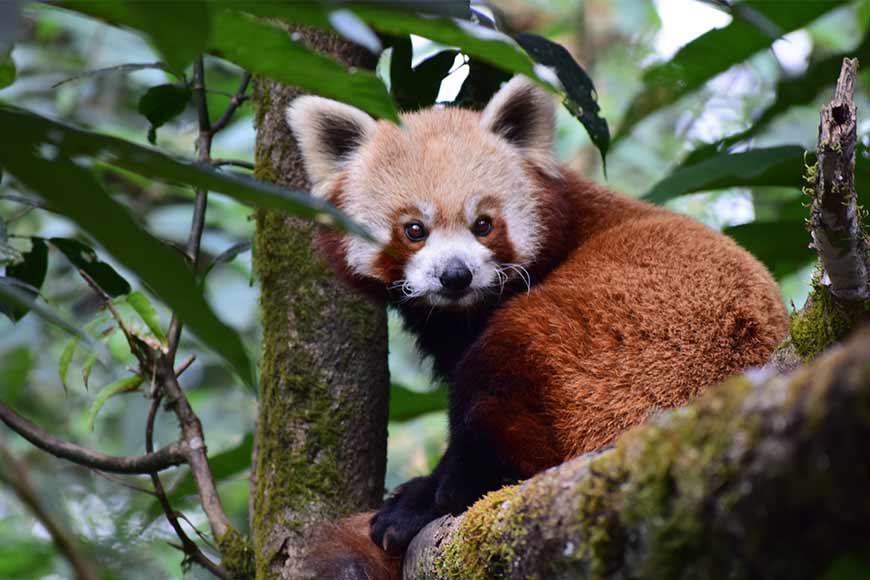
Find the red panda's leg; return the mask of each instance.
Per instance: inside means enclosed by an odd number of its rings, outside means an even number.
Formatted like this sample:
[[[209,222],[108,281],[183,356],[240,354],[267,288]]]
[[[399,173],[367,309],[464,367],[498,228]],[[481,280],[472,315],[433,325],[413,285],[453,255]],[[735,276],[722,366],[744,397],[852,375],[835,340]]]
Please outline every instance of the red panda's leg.
[[[450,446],[442,463],[436,498],[436,507],[442,512],[459,513],[483,495],[508,483],[523,479],[561,462],[564,458],[548,417],[544,410],[540,394],[545,372],[527,360],[521,344],[499,335],[498,329],[490,328],[468,351],[458,366],[451,381],[450,402]]]

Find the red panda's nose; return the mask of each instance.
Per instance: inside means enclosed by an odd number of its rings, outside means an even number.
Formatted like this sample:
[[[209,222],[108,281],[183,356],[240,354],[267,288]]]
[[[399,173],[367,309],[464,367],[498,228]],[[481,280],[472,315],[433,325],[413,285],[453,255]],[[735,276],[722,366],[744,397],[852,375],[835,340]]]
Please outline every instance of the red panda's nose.
[[[473,277],[472,273],[466,265],[458,258],[453,258],[447,264],[439,277],[440,282],[445,289],[451,292],[459,292],[468,288],[471,283]]]

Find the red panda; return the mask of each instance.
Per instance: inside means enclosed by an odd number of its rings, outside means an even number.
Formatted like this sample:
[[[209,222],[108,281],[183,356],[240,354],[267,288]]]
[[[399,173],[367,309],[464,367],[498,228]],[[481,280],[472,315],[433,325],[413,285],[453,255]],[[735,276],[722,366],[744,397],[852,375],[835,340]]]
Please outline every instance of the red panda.
[[[395,306],[449,388],[449,446],[433,473],[402,484],[371,519],[356,519],[357,534],[369,533],[373,543],[329,541],[313,560],[326,577],[385,577],[398,575],[398,558],[421,527],[444,513],[458,514],[487,492],[612,442],[616,436],[657,410],[682,405],[731,374],[765,362],[786,333],[787,316],[776,284],[764,267],[731,240],[691,219],[610,191],[559,166],[552,152],[555,106],[550,96],[524,77],[515,77],[497,92],[482,112],[440,106],[402,115],[400,125],[375,120],[351,106],[313,96],[298,97],[288,109],[288,122],[301,150],[314,195],[326,198],[368,229],[379,244],[324,229],[318,236],[321,248],[347,282],[373,298]]]

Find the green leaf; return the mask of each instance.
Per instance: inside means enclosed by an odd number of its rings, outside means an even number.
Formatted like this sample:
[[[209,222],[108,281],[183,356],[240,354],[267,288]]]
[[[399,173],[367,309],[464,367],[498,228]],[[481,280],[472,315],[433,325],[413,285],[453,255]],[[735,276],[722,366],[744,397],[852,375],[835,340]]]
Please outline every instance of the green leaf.
[[[456,48],[466,54],[510,72],[522,74],[539,82],[549,90],[556,90],[549,83],[541,80],[535,72],[533,61],[512,38],[505,34],[464,20],[455,20],[447,18],[422,16],[405,10],[392,10],[364,3],[352,5],[352,10],[365,22],[380,33],[396,37],[412,34],[424,37],[443,45]],[[260,16],[282,18],[288,22],[330,30],[329,8],[315,3],[247,2],[243,0],[226,3]]]
[[[86,357],[82,367],[82,377],[83,383],[86,389],[88,388],[89,384],[89,380],[92,369],[98,358],[98,355],[96,351],[91,351]]]
[[[597,93],[590,77],[563,46],[538,35],[527,33],[520,33],[514,37],[527,53],[539,63],[554,69],[567,94],[562,104],[583,124],[593,143],[599,151],[606,168],[606,156],[610,142],[610,135],[607,122],[600,114],[600,108],[597,101]]]
[[[51,573],[54,567],[54,558],[57,550],[53,544],[49,541],[42,542],[26,536],[15,541],[0,543],[0,578],[40,578]]]
[[[825,58],[810,65],[804,73],[797,77],[782,79],[777,85],[775,90],[776,98],[764,111],[757,115],[754,123],[746,130],[715,142],[698,147],[683,161],[682,165],[692,165],[701,161],[740,142],[744,141],[758,134],[780,115],[793,107],[811,103],[822,92],[835,84],[844,58],[859,58],[860,62],[870,61],[870,35],[867,35],[861,45],[853,51],[846,52]]]
[[[140,98],[138,105],[138,112],[147,118],[151,124],[148,134],[148,139],[153,145],[156,141],[156,129],[182,113],[185,109],[192,96],[192,91],[185,85],[164,84],[152,87]]]
[[[338,62],[308,49],[303,44],[293,41],[287,31],[265,20],[252,18],[248,14],[224,9],[233,6],[255,9],[261,15],[272,16],[271,4],[277,4],[277,16],[300,14],[315,18],[323,28],[331,30],[326,11],[316,5],[239,1],[212,2],[211,25],[208,46],[208,51],[253,73],[269,77],[307,91],[347,102],[377,117],[398,121],[395,108],[383,83],[372,72],[364,70],[348,70]],[[117,2],[76,1],[64,3],[64,7],[116,24],[148,32],[145,25],[136,14],[122,9]],[[199,22],[187,19],[173,23],[175,27],[190,31],[198,28]]]
[[[770,45],[773,39],[753,24],[741,19],[735,19],[726,27],[709,31],[683,47],[669,62],[654,66],[644,73],[642,89],[630,104],[613,142],[617,142],[627,135],[636,124],[652,113],[662,108],[676,103],[680,97],[701,87],[705,82]],[[776,2],[765,0],[745,0],[745,7],[754,10],[783,31],[787,32],[803,27],[823,14],[841,6],[848,4],[847,0],[787,0]]]
[[[48,251],[44,240],[40,238],[31,238],[31,249],[23,255],[23,261],[6,267],[6,276],[21,281],[37,292],[41,289],[46,276],[48,264]],[[13,322],[19,320],[30,310],[24,306],[18,305],[11,308]],[[21,288],[25,291],[32,292],[32,290]],[[34,293],[34,300],[38,294]]]
[[[247,470],[251,467],[251,463],[254,435],[248,432],[236,447],[209,456],[209,464],[213,475],[218,482],[224,481]],[[186,497],[196,494],[197,490],[195,480],[188,470],[175,484],[167,494],[168,499],[172,505],[176,505]],[[163,512],[157,501],[152,501],[147,509],[146,522],[150,523]]]
[[[0,276],[0,308],[6,315],[9,308],[25,308],[32,311],[40,317],[73,335],[81,338],[91,344],[91,339],[74,324],[50,307],[38,302],[32,288],[28,285],[23,285],[19,280]]]
[[[764,149],[757,149],[742,153],[715,155],[695,165],[679,168],[656,184],[642,198],[647,201],[660,204],[673,198],[690,193],[742,186],[788,186],[801,187],[804,170],[804,149],[799,146],[784,146]]]
[[[442,388],[429,392],[417,392],[400,385],[392,384],[390,390],[390,421],[404,422],[413,419],[427,413],[445,410],[447,406],[447,391]]]
[[[126,294],[131,291],[129,283],[122,277],[108,264],[99,260],[95,251],[87,245],[76,240],[64,238],[50,238],[48,242],[62,252],[76,268],[82,270],[89,276],[109,295],[113,297]]]
[[[156,338],[162,343],[166,344],[166,338],[162,330],[156,310],[146,296],[140,292],[136,291],[126,297],[126,302],[132,307],[145,323]]]
[[[179,74],[200,55],[206,51],[211,27],[211,14],[207,2],[200,0],[147,0],[123,0],[121,4],[135,24],[134,28],[145,32],[171,69]]]
[[[222,11],[216,15],[212,50],[220,56],[255,74],[262,75],[298,87],[303,90],[342,101],[366,111],[376,117],[399,121],[394,106],[383,82],[373,73],[365,70],[348,70],[335,60],[314,52],[297,42],[293,41],[285,30],[238,12]]]
[[[60,381],[66,392],[68,388],[66,379],[71,362],[79,343],[79,337],[74,337],[67,342],[60,356],[58,370]]]
[[[109,196],[90,171],[76,164],[55,145],[53,149],[40,148],[30,140],[34,135],[20,130],[14,143],[0,141],[0,163],[21,182],[50,202],[55,209],[75,222],[113,255],[122,264],[138,275],[185,323],[201,341],[221,355],[248,385],[254,386],[253,370],[240,336],[219,320],[199,290],[193,274],[177,253],[143,230],[122,205]],[[58,182],[65,184],[62,189],[57,187]]]
[[[248,176],[227,171],[218,171],[206,165],[177,159],[153,149],[140,146],[125,140],[77,129],[14,107],[0,105],[0,127],[19,138],[17,155],[24,159],[36,154],[51,154],[63,152],[69,156],[86,156],[95,158],[104,163],[154,179],[177,185],[185,185],[225,194],[240,202],[264,208],[279,209],[294,215],[311,219],[337,227],[348,232],[368,238],[366,231],[329,203],[300,192],[290,191],[274,185],[258,181]],[[6,149],[11,150],[12,144],[5,144]],[[3,153],[0,148],[0,167]]]
[[[116,395],[136,390],[144,379],[139,374],[127,377],[121,378],[109,384],[99,391],[94,400],[87,413],[87,421],[89,430],[93,432],[96,416],[109,398]]]
[[[791,221],[769,222],[758,221],[726,228],[722,231],[731,237],[766,265],[773,275],[779,279],[798,271],[816,259],[815,253],[809,246],[811,240],[803,221]]]
[[[392,53],[390,63],[390,90],[401,111],[412,111],[431,106],[435,103],[442,81],[446,77],[459,53],[454,50],[444,50],[419,63],[416,68],[412,67],[412,46],[410,37],[406,35],[396,39],[392,45]]]
[[[11,51],[4,55],[0,55],[0,89],[4,88],[14,83],[16,76],[16,67],[11,55]]]

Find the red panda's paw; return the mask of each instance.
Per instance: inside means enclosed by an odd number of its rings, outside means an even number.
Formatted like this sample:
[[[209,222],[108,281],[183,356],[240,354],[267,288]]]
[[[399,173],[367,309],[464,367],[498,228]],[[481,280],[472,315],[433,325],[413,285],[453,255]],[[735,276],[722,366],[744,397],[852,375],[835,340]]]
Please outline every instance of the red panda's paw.
[[[442,515],[436,508],[434,500],[437,481],[432,476],[412,479],[399,487],[374,516],[371,523],[371,540],[391,554],[402,554],[416,534],[431,521]]]

